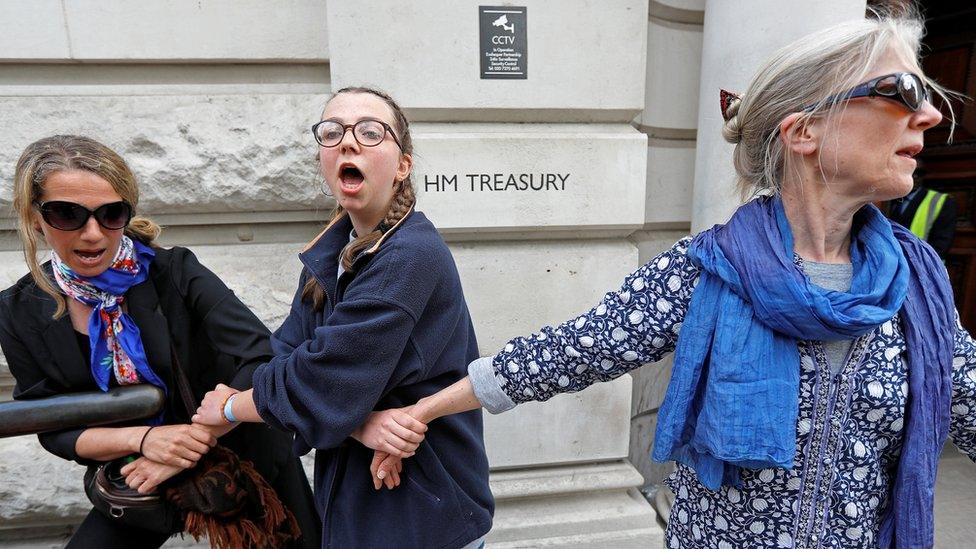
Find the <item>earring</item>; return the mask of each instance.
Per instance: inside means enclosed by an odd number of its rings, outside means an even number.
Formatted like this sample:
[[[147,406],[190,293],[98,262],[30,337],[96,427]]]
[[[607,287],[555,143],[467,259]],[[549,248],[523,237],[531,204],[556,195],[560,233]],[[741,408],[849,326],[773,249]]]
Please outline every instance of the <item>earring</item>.
[[[321,190],[324,195],[328,198],[334,198],[334,195],[328,185],[325,179],[323,178],[321,185]]]

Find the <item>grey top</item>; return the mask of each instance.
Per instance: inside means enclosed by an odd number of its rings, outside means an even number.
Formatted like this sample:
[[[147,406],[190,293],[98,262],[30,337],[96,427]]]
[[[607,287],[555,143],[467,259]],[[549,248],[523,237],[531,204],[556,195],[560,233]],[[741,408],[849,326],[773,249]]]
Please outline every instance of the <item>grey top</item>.
[[[494,356],[487,356],[478,359],[469,364],[468,371],[474,392],[483,406],[492,413],[499,413],[513,408],[515,404],[501,387],[495,375],[493,363]],[[825,289],[845,292],[850,290],[853,269],[851,264],[828,264],[804,260],[803,267],[811,282]],[[842,369],[854,340],[841,340],[833,342],[823,342],[827,360],[833,374],[835,375]]]
[[[852,267],[851,263],[841,264],[828,264],[804,260],[803,265],[804,271],[808,276],[813,284],[825,289],[843,292],[849,292],[852,280]],[[827,360],[831,368],[832,374],[836,375],[843,367],[854,340],[841,340],[830,342],[823,342]]]

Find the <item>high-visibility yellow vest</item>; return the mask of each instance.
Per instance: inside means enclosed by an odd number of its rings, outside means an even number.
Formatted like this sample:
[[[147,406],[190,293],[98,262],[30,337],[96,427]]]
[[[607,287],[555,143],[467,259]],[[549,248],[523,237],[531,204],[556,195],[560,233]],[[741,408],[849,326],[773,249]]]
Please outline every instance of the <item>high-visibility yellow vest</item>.
[[[923,240],[927,239],[935,220],[938,216],[947,198],[947,194],[927,189],[925,196],[916,211],[909,228],[911,232]]]

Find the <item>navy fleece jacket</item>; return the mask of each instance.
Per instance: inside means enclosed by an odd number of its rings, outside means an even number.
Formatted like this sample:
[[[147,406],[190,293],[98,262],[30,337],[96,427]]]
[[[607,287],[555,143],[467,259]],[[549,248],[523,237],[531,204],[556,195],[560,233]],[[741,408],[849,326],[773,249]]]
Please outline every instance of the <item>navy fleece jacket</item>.
[[[333,223],[300,257],[305,266],[290,314],[271,340],[276,358],[254,371],[254,400],[260,415],[269,424],[295,433],[298,454],[317,448],[314,481],[316,503],[323,521],[323,547],[404,548],[457,548],[479,538],[490,529],[494,505],[488,482],[488,464],[484,449],[481,410],[450,416],[433,421],[415,456],[405,460],[398,489],[374,491],[369,469],[373,452],[349,437],[371,411],[410,405],[466,376],[466,365],[479,356],[474,332],[452,255],[434,227],[421,212],[411,212],[375,246],[359,256],[351,269],[337,279],[338,257],[353,227],[346,216]],[[324,310],[314,311],[311,303],[300,298],[308,276],[313,276],[328,294]]]

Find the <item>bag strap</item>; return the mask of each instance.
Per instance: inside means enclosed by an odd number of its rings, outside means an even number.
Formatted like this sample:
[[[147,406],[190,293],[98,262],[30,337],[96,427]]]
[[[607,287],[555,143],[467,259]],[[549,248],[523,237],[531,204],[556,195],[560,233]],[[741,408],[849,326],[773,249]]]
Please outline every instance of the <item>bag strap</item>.
[[[188,414],[188,418],[192,418],[196,411],[197,402],[193,395],[188,379],[181,366],[175,347],[171,341],[170,345],[171,353],[171,360],[173,368],[175,381],[182,400]]]
[[[187,377],[181,366],[175,346],[170,339],[171,363],[177,387],[187,413],[188,420],[195,414],[198,404],[194,396]],[[156,312],[165,318],[161,307],[158,303],[156,306]],[[155,287],[155,281],[153,283]]]

